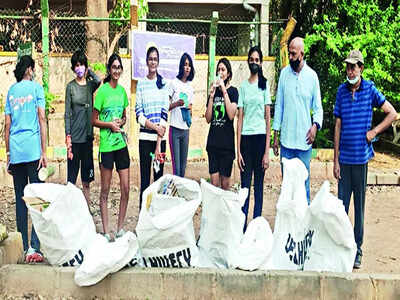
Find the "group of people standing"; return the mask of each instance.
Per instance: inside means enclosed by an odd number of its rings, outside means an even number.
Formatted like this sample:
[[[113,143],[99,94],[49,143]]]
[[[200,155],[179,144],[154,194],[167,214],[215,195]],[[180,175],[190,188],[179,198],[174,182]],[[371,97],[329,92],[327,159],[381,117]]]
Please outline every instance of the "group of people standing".
[[[66,86],[65,103],[65,127],[68,164],[68,181],[75,184],[80,169],[83,192],[90,208],[90,182],[94,180],[93,147],[93,126],[100,128],[99,164],[101,177],[100,209],[104,235],[108,240],[112,239],[109,228],[107,202],[114,164],[120,179],[121,194],[117,229],[113,237],[118,238],[124,234],[123,228],[129,196],[129,173],[130,161],[127,136],[124,129],[126,122],[126,109],[129,103],[125,89],[118,83],[123,70],[121,58],[116,54],[111,55],[107,64],[107,77],[102,81],[90,70],[85,53],[78,51],[71,57],[71,68],[76,77]],[[231,64],[226,57],[217,62],[216,79],[211,85],[206,103],[205,119],[210,124],[206,147],[211,184],[226,190],[230,188],[230,179],[235,158],[239,167],[242,187],[250,188],[254,173],[254,218],[262,215],[264,175],[269,166],[271,119],[270,112],[271,100],[269,83],[262,72],[263,55],[260,47],[254,46],[249,50],[247,60],[250,76],[240,84],[239,90],[231,85],[233,74]],[[352,50],[346,60],[347,81],[339,87],[334,114],[336,118],[334,174],[339,181],[339,196],[348,212],[351,193],[354,192],[355,212],[355,236],[358,248],[355,267],[361,266],[365,193],[368,160],[373,156],[371,141],[375,136],[387,128],[396,116],[394,108],[375,87],[373,83],[362,78],[364,63],[361,52]],[[169,142],[174,175],[184,177],[189,145],[189,132],[192,121],[191,114],[194,92],[191,82],[194,78],[195,72],[192,58],[186,52],[182,55],[177,76],[168,84],[158,72],[159,54],[157,47],[150,47],[146,52],[147,75],[137,82],[135,107],[136,119],[140,125],[139,142],[140,176],[141,180],[139,205],[141,209],[143,191],[149,186],[152,169],[155,181],[163,175],[166,146],[166,130],[169,121]],[[22,199],[23,189],[28,182],[40,182],[37,175],[39,169],[46,166],[46,130],[43,87],[33,81],[34,61],[28,56],[23,56],[17,64],[15,74],[17,81],[9,90],[6,103],[6,148],[9,173],[13,175],[17,209],[17,228],[22,234],[27,261],[41,261],[40,245],[33,227],[30,248],[27,235],[27,213],[26,206]],[[323,114],[318,76],[304,61],[304,44],[302,38],[294,38],[289,45],[289,65],[281,71],[276,96],[274,117],[272,127],[274,131],[273,152],[283,158],[299,158],[310,171],[311,148],[317,132],[322,126]],[[371,130],[372,107],[381,107],[388,116],[378,125]],[[242,209],[246,216],[245,231],[249,206],[249,195]],[[306,182],[307,199],[310,204],[309,177]],[[234,120],[237,115],[236,148],[235,143]]]

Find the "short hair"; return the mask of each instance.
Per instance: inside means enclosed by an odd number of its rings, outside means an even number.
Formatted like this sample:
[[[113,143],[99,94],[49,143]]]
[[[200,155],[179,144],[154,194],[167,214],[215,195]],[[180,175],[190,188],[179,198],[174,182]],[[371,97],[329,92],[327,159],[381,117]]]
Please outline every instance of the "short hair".
[[[185,52],[181,57],[179,67],[179,72],[177,76],[176,77],[181,80],[183,78],[184,72],[184,68],[186,60],[187,59],[191,68],[189,75],[187,78],[188,81],[192,81],[194,77],[195,73],[195,72],[192,59],[190,55],[189,54]]]
[[[28,69],[30,66],[33,70],[35,67],[35,63],[31,56],[27,55],[23,55],[25,56],[22,56],[16,66],[16,69],[14,70],[14,74],[18,83],[19,82],[23,79],[27,68]]]
[[[88,63],[87,58],[84,52],[80,50],[78,50],[74,52],[71,58],[71,68],[74,72],[74,69],[78,62],[82,65],[85,65],[86,68],[88,68]]]

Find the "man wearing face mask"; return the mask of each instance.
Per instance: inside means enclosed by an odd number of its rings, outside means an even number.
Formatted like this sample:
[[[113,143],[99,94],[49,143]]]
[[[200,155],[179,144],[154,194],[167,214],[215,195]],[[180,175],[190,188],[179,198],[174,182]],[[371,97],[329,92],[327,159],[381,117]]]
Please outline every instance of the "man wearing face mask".
[[[65,126],[67,153],[68,160],[67,161],[67,181],[75,184],[80,167],[81,169],[81,180],[84,194],[89,206],[90,203],[90,190],[89,185],[94,179],[93,148],[93,129],[91,121],[93,106],[93,95],[100,83],[100,79],[88,67],[86,55],[81,51],[76,51],[71,58],[71,68],[75,75],[75,79],[68,83],[66,88],[65,103]]]
[[[281,158],[288,158],[286,159],[298,158],[303,162],[310,175],[310,162],[312,151],[312,143],[314,142],[317,130],[321,128],[323,119],[323,112],[321,101],[319,81],[316,72],[307,65],[304,59],[304,43],[302,38],[296,37],[291,42],[289,46],[289,53],[290,65],[281,70],[276,97],[273,127],[274,131],[274,139],[273,148],[275,156],[279,155],[279,131],[280,134]],[[308,204],[310,204],[310,198],[309,175],[305,184]]]
[[[334,142],[334,176],[338,181],[338,198],[342,200],[348,214],[351,194],[353,193],[354,201],[354,234],[357,247],[357,252],[354,264],[354,268],[361,268],[364,218],[365,195],[367,180],[368,162],[374,155],[372,143],[377,134],[385,130],[396,119],[397,113],[393,107],[377,89],[372,81],[366,80],[361,76],[364,68],[364,60],[362,54],[359,50],[351,50],[345,61],[347,78],[346,82],[340,85],[337,93],[334,114],[336,118]],[[384,120],[376,126],[371,129],[373,107],[381,108],[386,114]]]

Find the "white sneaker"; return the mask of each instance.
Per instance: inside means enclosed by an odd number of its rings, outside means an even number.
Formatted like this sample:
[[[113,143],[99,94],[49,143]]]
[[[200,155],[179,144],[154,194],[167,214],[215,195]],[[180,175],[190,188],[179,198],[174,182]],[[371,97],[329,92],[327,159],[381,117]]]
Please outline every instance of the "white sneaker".
[[[112,242],[112,240],[110,234],[106,233],[102,235],[107,239],[108,242]]]

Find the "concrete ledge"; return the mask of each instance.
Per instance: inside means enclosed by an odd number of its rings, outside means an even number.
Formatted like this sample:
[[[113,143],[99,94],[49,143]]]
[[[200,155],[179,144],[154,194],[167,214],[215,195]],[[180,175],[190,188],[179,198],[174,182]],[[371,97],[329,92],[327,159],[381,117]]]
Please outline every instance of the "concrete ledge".
[[[23,248],[22,237],[21,233],[17,232],[11,232],[5,240],[0,243],[0,267],[1,265],[12,264],[16,264],[21,261],[23,260],[23,255],[24,253]]]
[[[327,161],[312,160],[310,166],[311,180],[334,180],[333,173],[333,162]],[[204,160],[200,161],[188,161],[185,176],[190,179],[199,180],[202,178],[209,178],[208,167],[208,162]],[[367,184],[370,185],[400,185],[400,176],[396,174],[376,173],[376,170],[369,170]],[[282,180],[280,162],[275,158],[270,164],[269,169],[265,172],[264,182],[268,184],[280,184]],[[55,159],[47,162],[55,167],[55,174],[49,180],[49,182],[60,183],[65,183],[67,174],[66,160],[62,159]],[[139,187],[140,183],[139,162],[135,160],[130,164],[130,181],[131,185]],[[0,160],[0,185],[13,187],[13,180],[6,170],[6,163]],[[232,184],[240,181],[240,171],[235,160],[234,160],[231,181]],[[95,158],[95,184],[100,184],[100,175],[97,161]],[[164,169],[164,174],[172,174],[172,169],[171,162],[166,162]],[[118,176],[113,176],[112,184],[119,184]],[[80,180],[80,176],[78,176],[78,184]]]
[[[288,299],[292,300],[301,299],[338,299],[342,300],[351,299],[382,299],[389,300],[400,299],[400,275],[346,273],[270,271],[266,272],[259,271],[251,272],[232,270],[188,269],[128,269],[109,276],[95,286],[80,288],[74,284],[74,268],[54,268],[49,266],[13,265],[7,265],[0,268],[0,293],[18,297],[27,294],[40,295],[46,299],[69,297],[76,299],[92,299],[96,297],[100,299],[242,299]]]

